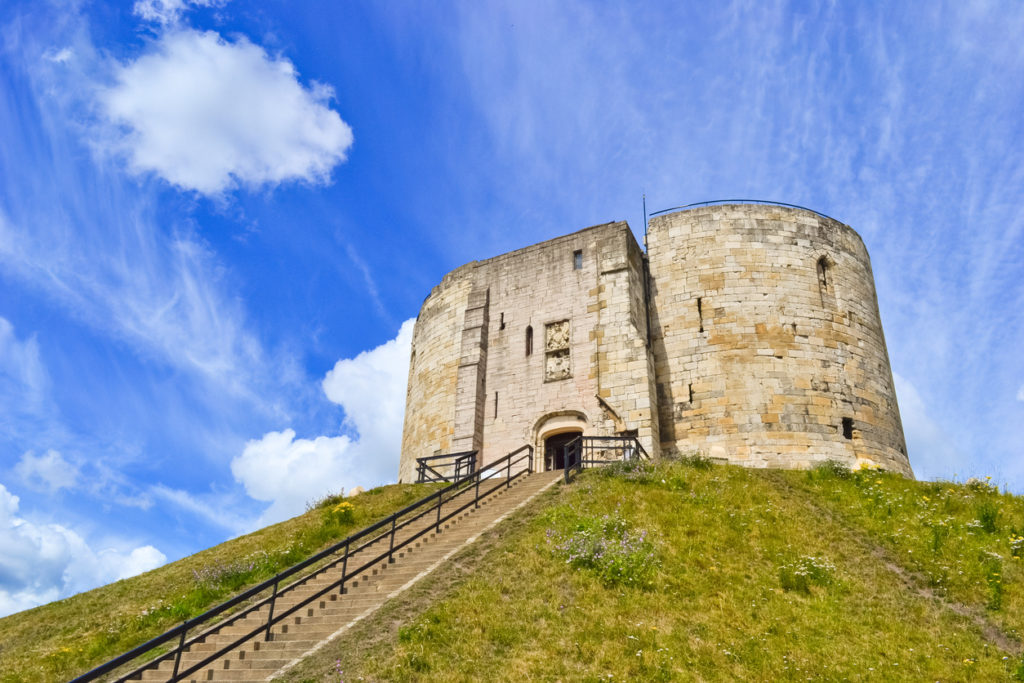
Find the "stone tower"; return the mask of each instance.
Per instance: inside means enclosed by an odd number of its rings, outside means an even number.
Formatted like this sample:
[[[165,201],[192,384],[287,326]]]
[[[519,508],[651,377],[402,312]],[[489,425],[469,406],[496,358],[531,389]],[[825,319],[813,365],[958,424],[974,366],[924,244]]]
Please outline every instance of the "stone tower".
[[[755,467],[804,468],[828,459],[871,463],[911,476],[867,250],[850,227],[809,210],[770,204],[717,204],[656,216],[650,222],[645,255],[625,222],[603,224],[483,261],[469,263],[449,273],[424,301],[414,330],[399,480],[414,481],[416,458],[477,449],[484,465],[527,443],[537,448],[539,468],[560,467],[559,461],[543,457],[545,445],[570,436],[635,435],[652,456],[700,451],[714,458]]]

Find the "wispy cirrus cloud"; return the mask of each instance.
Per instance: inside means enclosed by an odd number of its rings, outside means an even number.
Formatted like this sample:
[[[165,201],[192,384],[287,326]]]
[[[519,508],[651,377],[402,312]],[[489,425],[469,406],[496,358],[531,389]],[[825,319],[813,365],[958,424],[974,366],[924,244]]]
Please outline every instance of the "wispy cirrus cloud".
[[[185,490],[158,484],[149,488],[147,493],[163,503],[168,503],[206,522],[211,523],[233,535],[237,535],[257,528],[251,519],[235,512],[231,494],[215,493],[196,494]]]
[[[730,197],[780,200],[816,208],[854,226],[871,252],[892,366],[903,378],[908,414],[924,415],[932,425],[955,425],[957,472],[1000,473],[1024,491],[1024,469],[1016,455],[1024,358],[1018,350],[1024,337],[1024,292],[1019,265],[1024,262],[1024,161],[1006,147],[1024,136],[1024,90],[1009,84],[1024,81],[1024,58],[1015,38],[1024,27],[1024,12],[1017,3],[935,3],[924,13],[910,7],[739,1],[703,9],[679,4],[644,13],[574,2],[528,8],[512,3],[460,6],[454,13],[452,34],[474,115],[470,120],[484,130],[492,145],[479,148],[510,180],[494,203],[454,224],[488,225],[469,238],[448,239],[469,258],[525,244],[583,225],[626,216],[639,233],[639,196],[646,189],[648,209]],[[909,457],[927,464],[928,476],[952,475],[954,457],[934,439],[917,438]],[[473,166],[472,151],[461,150],[456,164]]]
[[[30,582],[25,576],[0,589],[0,609],[18,609],[123,576],[107,566],[148,568],[158,553],[144,545],[101,550],[90,533],[70,531],[74,523],[35,522],[38,510],[61,503],[47,519],[91,519],[100,527],[126,506],[135,514],[120,520],[119,534],[173,522],[179,510],[188,511],[190,534],[217,540],[248,527],[251,505],[233,483],[220,452],[267,428],[262,420],[286,416],[305,395],[295,386],[302,374],[291,354],[266,347],[239,292],[239,279],[187,212],[167,211],[167,196],[176,193],[161,181],[127,175],[123,163],[95,146],[111,129],[94,97],[118,70],[92,42],[86,21],[73,11],[48,13],[25,5],[22,16],[0,26],[0,79],[12,96],[0,98],[0,128],[6,132],[0,150],[0,276],[3,280],[5,315],[43,322],[49,329],[25,331],[0,318],[0,455],[7,459],[0,476],[24,486],[9,516],[10,534],[0,527],[0,539],[8,562],[44,562],[46,548],[62,548],[63,566],[96,566],[74,580]],[[247,44],[247,54],[296,84],[310,102],[316,99],[289,74],[287,63]],[[240,43],[225,44],[215,42],[213,49],[234,50]],[[189,464],[160,471],[161,461]],[[297,174],[319,172],[299,163]]]
[[[39,346],[35,337],[19,339],[12,324],[4,318],[0,316],[0,418],[26,410],[38,409],[43,399],[50,380],[47,372],[41,360]]]
[[[139,355],[167,364],[264,405],[253,388],[266,380],[274,363],[250,328],[247,313],[234,288],[224,265],[189,220],[169,221],[160,214],[158,188],[127,178],[116,160],[87,154],[87,143],[99,135],[103,124],[94,117],[95,103],[90,99],[108,66],[93,46],[83,26],[70,21],[67,29],[57,32],[68,60],[47,59],[53,49],[35,37],[7,26],[9,50],[2,54],[20,99],[4,98],[0,105],[0,126],[24,134],[10,137],[0,150],[0,269],[50,299],[101,334],[127,342]],[[195,147],[181,152],[190,159],[196,155]],[[220,150],[207,149],[211,160]]]
[[[184,14],[195,7],[220,7],[226,4],[229,0],[136,0],[133,9],[133,13],[146,21],[154,22],[161,25],[177,24]]]

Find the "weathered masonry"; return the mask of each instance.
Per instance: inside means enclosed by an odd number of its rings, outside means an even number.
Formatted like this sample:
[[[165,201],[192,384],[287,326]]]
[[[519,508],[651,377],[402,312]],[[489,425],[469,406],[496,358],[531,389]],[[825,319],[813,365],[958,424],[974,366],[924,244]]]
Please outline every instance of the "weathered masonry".
[[[537,448],[539,470],[563,467],[561,447],[574,436],[635,435],[653,457],[698,451],[715,458],[754,467],[805,468],[831,458],[855,465],[866,462],[911,476],[868,254],[859,236],[848,226],[809,210],[769,204],[718,204],[652,217],[645,255],[625,222],[600,225],[483,261],[469,263],[449,273],[424,302],[414,332],[399,480],[416,480],[416,458],[476,450],[485,465],[527,442]]]

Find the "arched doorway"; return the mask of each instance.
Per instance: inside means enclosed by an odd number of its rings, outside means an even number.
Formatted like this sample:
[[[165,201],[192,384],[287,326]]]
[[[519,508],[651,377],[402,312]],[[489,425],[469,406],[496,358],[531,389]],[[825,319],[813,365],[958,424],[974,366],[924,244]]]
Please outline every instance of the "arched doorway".
[[[544,441],[544,454],[545,470],[557,470],[565,468],[565,450],[567,445],[576,438],[582,435],[582,430],[559,433],[548,437]]]
[[[564,410],[544,415],[539,418],[533,428],[533,439],[538,457],[536,463],[537,469],[544,470],[565,469],[565,449],[567,444],[577,437],[581,436],[587,430],[588,420],[584,413],[574,410]]]

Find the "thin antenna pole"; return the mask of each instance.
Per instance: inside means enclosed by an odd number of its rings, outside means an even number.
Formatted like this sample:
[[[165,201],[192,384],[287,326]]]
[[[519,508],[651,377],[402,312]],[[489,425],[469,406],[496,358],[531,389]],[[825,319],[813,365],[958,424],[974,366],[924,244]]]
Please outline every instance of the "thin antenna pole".
[[[645,253],[647,250],[648,217],[646,209],[646,198],[645,193],[642,194],[643,204],[643,216],[645,229],[644,232],[644,243]]]

